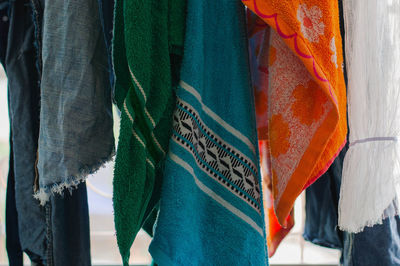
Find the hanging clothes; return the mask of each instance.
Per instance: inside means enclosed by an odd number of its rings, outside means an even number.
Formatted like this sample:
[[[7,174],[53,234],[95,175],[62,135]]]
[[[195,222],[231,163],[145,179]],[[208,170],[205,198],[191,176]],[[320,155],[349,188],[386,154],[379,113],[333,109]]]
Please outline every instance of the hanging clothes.
[[[267,258],[257,143],[257,137],[253,94],[249,72],[245,14],[245,9],[240,2],[231,0],[213,1],[188,0],[184,56],[182,66],[173,121],[173,132],[170,142],[170,147],[165,166],[160,209],[154,237],[149,250],[155,262],[160,265],[268,265]]]
[[[340,187],[342,177],[343,161],[348,147],[345,147],[333,163],[327,172],[318,180],[308,188],[306,190],[306,202],[305,211],[306,215],[304,232],[303,235],[304,239],[318,245],[330,248],[340,249],[343,250],[344,244],[345,232],[340,231],[338,227],[338,207]]]
[[[338,226],[338,212],[339,196],[342,177],[343,161],[348,148],[347,144],[329,169],[323,176],[306,190],[306,216],[305,227],[303,237],[307,240],[315,244],[331,248],[339,249],[342,253],[340,261],[341,265],[349,266],[364,265],[400,265],[400,217],[394,215],[398,208],[395,202],[385,211],[390,217],[384,220],[381,225],[376,225],[370,228],[366,228],[363,232],[355,234],[341,231]],[[342,0],[339,0],[341,28],[343,42],[345,34],[343,16]],[[345,79],[347,80],[345,70]]]
[[[345,236],[346,233],[341,231],[338,227],[338,207],[340,187],[342,178],[343,162],[346,153],[348,149],[348,145],[346,145],[324,175],[306,190],[306,204],[305,208],[306,212],[305,226],[303,235],[304,239],[318,245],[330,248],[343,249]],[[345,55],[345,35],[343,9],[343,0],[338,0],[339,11],[340,29],[342,40],[342,46],[344,57]],[[347,80],[346,65],[343,66],[345,82],[347,85]],[[343,255],[341,261],[343,264]]]
[[[1,62],[8,79],[8,107],[10,119],[10,154],[6,201],[6,247],[10,265],[23,266],[23,251],[27,254],[31,261],[40,264],[45,256],[45,222],[44,211],[33,197],[33,186],[35,174],[34,165],[36,154],[38,127],[37,121],[38,113],[38,97],[39,93],[38,84],[38,78],[35,67],[35,52],[33,44],[34,36],[34,26],[31,19],[31,12],[28,1],[21,1],[17,2],[3,1],[2,6],[1,27]]]
[[[273,256],[278,247],[281,242],[294,226],[294,214],[292,209],[283,226],[279,224],[274,211],[274,202],[272,192],[271,162],[270,153],[270,149],[268,133],[268,108],[269,78],[269,58],[270,32],[271,28],[264,21],[251,11],[247,9],[247,31],[249,42],[249,53],[252,81],[255,99],[256,115],[258,138],[258,144],[260,155],[260,162],[261,170],[264,206],[266,226],[268,251],[269,257]]]
[[[40,206],[38,201],[33,197],[36,178],[35,166],[38,146],[40,98],[41,35],[42,15],[44,2],[39,0],[32,0],[28,1],[9,1],[5,18],[8,22],[8,31],[2,31],[1,47],[2,61],[8,80],[8,97],[10,120],[10,166],[8,180],[6,206],[6,239],[10,265],[23,265],[22,252],[26,253],[34,265],[68,265],[90,265],[90,241],[88,208],[85,184],[80,184],[74,194],[64,196],[56,195],[49,200],[45,207]]]
[[[121,112],[121,122],[113,185],[114,185],[113,198],[117,239],[120,252],[122,256],[124,265],[128,265],[131,246],[144,221],[150,213],[159,200],[159,193],[157,188],[161,186],[163,163],[168,147],[172,126],[172,116],[175,100],[174,89],[177,85],[184,38],[186,0],[140,1],[128,1],[116,0],[113,48],[113,60],[116,77],[115,100]]]
[[[115,80],[113,67],[112,60],[112,44],[114,16],[114,12],[115,0],[98,0],[99,14],[103,31],[104,38],[108,56],[108,68],[110,83],[112,91],[112,95],[114,96],[114,84]]]
[[[4,66],[7,47],[7,41],[9,26],[9,6],[10,4],[8,0],[0,0],[0,18],[1,16],[0,25],[0,61],[3,66]]]
[[[44,258],[45,265],[51,266],[53,265],[58,266],[77,265],[82,266],[91,265],[89,214],[86,184],[83,182],[76,185],[73,193],[67,193],[66,195],[56,194],[49,198],[45,205],[46,237],[46,254]],[[43,50],[45,46],[45,42],[43,41],[44,27],[46,23],[45,19],[46,9],[46,0],[30,0],[32,11],[32,17],[35,29],[36,67],[40,78],[44,76],[45,64],[43,58]],[[37,177],[40,184],[40,173],[36,173],[34,188],[37,188]],[[42,94],[42,78],[38,82]],[[71,58],[71,60],[76,60],[76,58]],[[93,6],[97,7],[96,2]],[[96,16],[96,9],[94,9],[95,13]]]
[[[10,1],[7,7],[8,35],[4,35],[3,47],[5,52],[3,64],[8,80],[8,103],[10,122],[10,161],[9,178],[7,190],[6,212],[7,248],[10,263],[17,263],[14,265],[22,265],[22,251],[26,253],[33,262],[41,264],[46,254],[46,232],[45,211],[33,197],[33,189],[35,177],[35,165],[39,127],[39,102],[40,90],[38,84],[39,77],[36,70],[36,57],[34,45],[34,28],[29,1]],[[9,244],[8,236],[19,240],[21,246]],[[11,212],[11,206],[15,205],[15,213]]]
[[[341,231],[338,227],[338,212],[339,196],[342,174],[343,161],[347,148],[344,148],[340,154],[331,166],[327,173],[318,180],[306,190],[306,216],[305,227],[303,236],[306,240],[318,245],[325,247],[339,249],[341,252],[340,264],[346,266],[371,265],[400,265],[400,220],[399,216],[394,216],[398,209],[397,203],[392,203],[386,211],[388,218],[384,219],[381,224],[366,228],[363,232],[357,233],[350,233]]]
[[[270,39],[269,62],[268,125],[268,135],[271,159],[272,187],[276,214],[279,222],[283,225],[289,214],[297,197],[307,186],[311,184],[327,170],[346,142],[346,94],[342,66],[343,59],[342,54],[337,1],[301,0],[294,1],[266,0],[243,0],[244,4],[273,28]]]
[[[10,138],[10,149],[9,166],[9,170],[7,180],[6,203],[6,209],[5,213],[6,217],[5,221],[6,227],[6,247],[8,259],[10,265],[19,266],[23,266],[23,253],[19,234],[18,225],[18,215],[16,207],[15,196],[15,177],[13,169],[14,165],[13,158],[12,143]],[[41,261],[34,254],[30,254],[29,258],[33,261]]]
[[[370,265],[400,265],[400,216],[394,216],[394,211],[399,208],[392,203],[385,211],[390,216],[382,221],[382,224],[378,224],[367,228],[361,233],[351,233],[345,234],[346,238],[345,237],[342,259],[343,265],[347,266]]]
[[[39,179],[35,196],[44,205],[55,192],[61,194],[66,190],[72,189],[112,158],[114,151],[113,125],[111,96],[106,45],[99,15],[98,0],[83,1],[71,0],[45,0],[42,29],[43,35],[40,45],[42,49],[41,59],[42,65],[40,104],[40,124],[38,158],[37,164]]]
[[[400,92],[399,88],[400,76],[399,70],[400,54],[400,2],[391,0],[375,1],[343,0],[346,31],[346,52],[348,76],[348,92],[349,96],[348,105],[349,110],[350,146],[344,162],[343,176],[339,206],[339,225],[342,230],[353,232],[360,232],[367,226],[371,226],[382,223],[383,219],[387,217],[384,212],[396,198],[396,186],[399,180],[400,170],[400,158],[398,136],[400,132]]]

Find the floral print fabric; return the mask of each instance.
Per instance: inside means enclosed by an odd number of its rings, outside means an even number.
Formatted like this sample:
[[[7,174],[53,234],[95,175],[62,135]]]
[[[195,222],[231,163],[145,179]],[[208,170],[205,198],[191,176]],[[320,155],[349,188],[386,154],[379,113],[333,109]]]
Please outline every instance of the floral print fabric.
[[[298,195],[326,171],[346,142],[347,127],[346,116],[346,92],[342,67],[343,61],[338,8],[338,1],[299,0],[289,1],[269,0],[242,0],[244,4],[273,29],[269,35],[267,45],[265,39],[259,39],[254,52],[259,53],[258,58],[269,58],[266,60],[258,60],[257,75],[263,77],[265,86],[262,90],[256,90],[256,97],[259,138],[267,140],[270,171],[272,178],[271,187],[276,217],[281,225],[285,226],[287,218]]]
[[[284,227],[278,223],[274,210],[274,202],[272,194],[272,183],[270,159],[270,147],[268,137],[268,69],[269,63],[276,61],[276,53],[269,53],[270,27],[251,11],[247,9],[247,19],[249,46],[249,53],[253,87],[256,103],[256,116],[258,133],[260,157],[260,165],[262,180],[264,210],[268,250],[269,257],[273,256],[281,242],[294,226],[294,216],[292,212],[285,221]],[[276,144],[280,141],[285,141],[285,137],[272,143]],[[277,134],[276,138],[281,137]]]
[[[319,42],[319,36],[324,34],[325,24],[321,21],[322,17],[322,11],[317,6],[313,6],[308,8],[306,4],[301,4],[297,10],[297,17],[301,25],[301,31],[303,35],[308,41],[313,42]]]

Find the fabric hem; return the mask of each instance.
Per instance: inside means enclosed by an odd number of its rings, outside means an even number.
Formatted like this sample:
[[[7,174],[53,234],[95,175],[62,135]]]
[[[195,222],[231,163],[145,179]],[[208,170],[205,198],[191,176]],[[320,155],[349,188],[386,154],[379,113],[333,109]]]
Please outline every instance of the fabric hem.
[[[172,266],[177,264],[173,262],[169,257],[169,256],[164,253],[160,248],[152,243],[149,248],[149,251],[153,259],[158,265],[167,266]]]
[[[288,228],[289,229],[284,228],[279,231],[274,237],[271,242],[271,248],[268,248],[268,257],[271,258],[272,258],[274,254],[275,254],[281,243],[284,239],[289,234],[293,227],[293,225],[290,229]],[[275,248],[272,248],[273,247]]]
[[[283,225],[286,218],[289,214],[293,206],[296,199],[301,193],[305,185],[308,181],[307,177],[311,176],[314,170],[305,166],[309,162],[313,162],[319,161],[325,149],[317,153],[314,150],[308,149],[303,155],[302,159],[299,161],[298,166],[292,175],[279,201],[275,206],[275,212],[279,223]],[[328,133],[335,129],[331,126],[335,124],[336,116],[336,112],[331,111],[325,121],[320,128],[316,132],[314,136],[310,142],[310,146],[315,147],[326,147],[332,135]]]
[[[324,247],[334,249],[342,250],[343,248],[337,245],[329,243],[329,242],[323,240],[318,238],[319,237],[312,237],[306,234],[303,234],[303,236],[304,240],[313,244]]]
[[[339,224],[338,226],[340,230],[349,233],[357,234],[363,232],[365,228],[369,227],[370,228],[374,227],[376,225],[382,225],[384,221],[385,220],[400,215],[400,210],[395,210],[394,214],[389,214],[385,213],[392,203],[393,202],[397,201],[397,191],[392,201],[387,208],[385,208],[382,214],[375,218],[372,218],[365,222],[361,225],[343,225],[344,222],[340,222],[340,217],[339,220]],[[340,210],[339,213],[340,215]]]
[[[86,180],[88,176],[97,172],[100,168],[104,167],[107,162],[111,161],[115,154],[114,148],[113,150],[107,157],[100,160],[96,163],[90,166],[83,166],[80,170],[78,174],[74,175],[68,177],[63,179],[63,181],[55,184],[42,187],[33,195],[34,198],[40,201],[40,205],[43,206],[47,203],[52,195],[56,194],[63,195],[65,190],[68,189],[69,192],[72,193],[72,190],[76,189],[80,183],[82,183]]]

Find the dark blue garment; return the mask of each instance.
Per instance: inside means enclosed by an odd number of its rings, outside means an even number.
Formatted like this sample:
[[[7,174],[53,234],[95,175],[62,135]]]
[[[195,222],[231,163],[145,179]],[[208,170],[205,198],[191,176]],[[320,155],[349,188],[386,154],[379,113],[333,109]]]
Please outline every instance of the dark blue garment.
[[[40,81],[40,48],[41,34],[40,25],[42,17],[43,2],[39,0],[0,0],[0,59],[6,72],[8,80],[8,98],[11,134],[10,139],[10,167],[8,181],[6,204],[6,243],[10,266],[22,266],[22,252],[26,253],[32,261],[32,265],[51,265],[62,266],[73,265],[82,266],[91,265],[90,256],[90,242],[88,209],[86,185],[82,183],[71,195],[67,193],[64,197],[54,195],[45,207],[40,207],[39,202],[33,198],[34,189],[37,185],[37,178],[35,168],[39,128]],[[3,14],[7,14],[6,24],[3,18]]]
[[[45,233],[46,229],[44,208],[39,206],[38,201],[33,198],[33,190],[35,178],[35,166],[39,125],[39,98],[38,75],[35,66],[36,55],[33,43],[34,39],[34,27],[28,0],[10,1],[9,10],[9,29],[7,37],[7,46],[4,63],[4,67],[8,80],[8,93],[11,136],[13,165],[10,170],[14,173],[15,187],[7,187],[10,193],[14,190],[15,194],[7,199],[7,205],[12,207],[14,199],[18,217],[18,228],[8,217],[6,227],[17,229],[22,250],[29,255],[31,259],[38,263],[45,257],[46,241]],[[10,248],[7,252],[12,255],[15,251]],[[7,229],[7,236],[12,233]]]
[[[315,244],[320,245],[325,247],[341,249],[343,248],[343,233],[338,228],[338,204],[340,189],[340,185],[343,162],[347,149],[347,147],[342,150],[342,151],[325,174],[306,190],[306,219],[303,237],[307,240]]]
[[[114,11],[114,5],[115,1],[113,0],[98,0],[99,10],[100,14],[100,18],[103,30],[105,41],[108,57],[109,70],[109,74],[110,82],[113,94],[114,96],[114,80],[115,80],[112,61],[112,41],[113,33]]]
[[[50,204],[51,212],[50,217],[51,234],[50,238],[52,247],[52,252],[49,253],[48,259],[53,261],[53,264],[48,263],[48,265],[63,266],[68,266],[72,265],[81,266],[91,266],[89,215],[86,183],[81,183],[71,194],[67,192],[62,196],[57,194],[50,198]]]
[[[10,265],[17,266],[23,266],[23,255],[21,246],[19,238],[18,227],[18,220],[15,199],[15,180],[13,168],[14,163],[13,161],[12,140],[10,136],[10,148],[9,169],[7,185],[6,198],[6,248],[8,252],[8,256]],[[5,58],[7,47],[9,23],[9,4],[8,0],[0,1],[0,61],[2,65],[5,65]]]
[[[9,0],[0,0],[0,63],[4,65],[7,46],[7,41],[9,25]]]
[[[345,234],[342,261],[343,265],[356,266],[370,266],[381,265],[383,266],[400,265],[400,218],[396,216],[384,220],[382,225],[377,225],[365,228],[363,232],[358,234]]]
[[[10,170],[8,176],[6,198],[6,247],[8,255],[9,264],[15,266],[23,266],[23,254],[19,238],[18,227],[18,219],[15,201],[15,184],[13,168],[12,142],[10,138],[11,149],[10,154],[9,166]]]
[[[337,224],[338,220],[338,201],[340,193],[341,176],[343,159],[347,149],[345,149],[339,155],[325,175],[306,190],[306,222],[303,237],[312,243],[326,247],[339,249],[342,251],[341,264],[347,266],[351,266],[400,265],[400,218],[393,215],[398,207],[393,203],[385,212],[389,218],[385,219],[382,225],[377,225],[365,228],[362,232],[357,234],[340,231]]]

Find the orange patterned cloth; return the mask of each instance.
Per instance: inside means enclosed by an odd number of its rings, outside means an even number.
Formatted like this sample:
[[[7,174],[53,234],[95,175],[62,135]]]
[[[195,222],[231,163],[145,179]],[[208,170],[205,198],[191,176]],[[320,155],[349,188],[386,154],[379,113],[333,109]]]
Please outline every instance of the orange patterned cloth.
[[[269,156],[268,155],[268,144],[266,140],[259,140],[260,156],[261,165],[261,169],[263,181],[262,185],[263,191],[264,211],[267,237],[268,255],[270,258],[274,255],[281,242],[286,236],[294,226],[294,210],[292,210],[282,226],[278,221],[275,214],[274,209],[273,202],[274,202],[271,189],[271,177],[268,171],[269,167],[267,164]]]
[[[270,28],[264,21],[259,18],[251,11],[247,9],[247,19],[249,46],[249,52],[252,80],[256,104],[256,113],[259,144],[261,173],[263,182],[262,183],[265,220],[267,237],[268,253],[269,257],[273,256],[281,242],[294,226],[294,217],[293,210],[287,218],[283,226],[279,224],[274,211],[274,202],[272,194],[272,183],[269,146],[268,141],[268,76]]]
[[[267,93],[256,92],[257,118],[265,117],[266,121],[265,127],[259,129],[259,136],[265,135],[268,140],[268,144],[272,181],[272,192],[276,216],[280,224],[284,225],[298,195],[318,178],[327,170],[346,142],[347,129],[346,112],[346,91],[343,72],[343,66],[342,43],[340,31],[338,1],[302,0],[242,0],[245,5],[255,13],[273,29],[269,35],[267,47],[260,45],[257,49],[268,56],[268,62],[266,66],[260,65],[257,70],[267,74]],[[260,115],[261,110],[267,110],[266,114]]]

